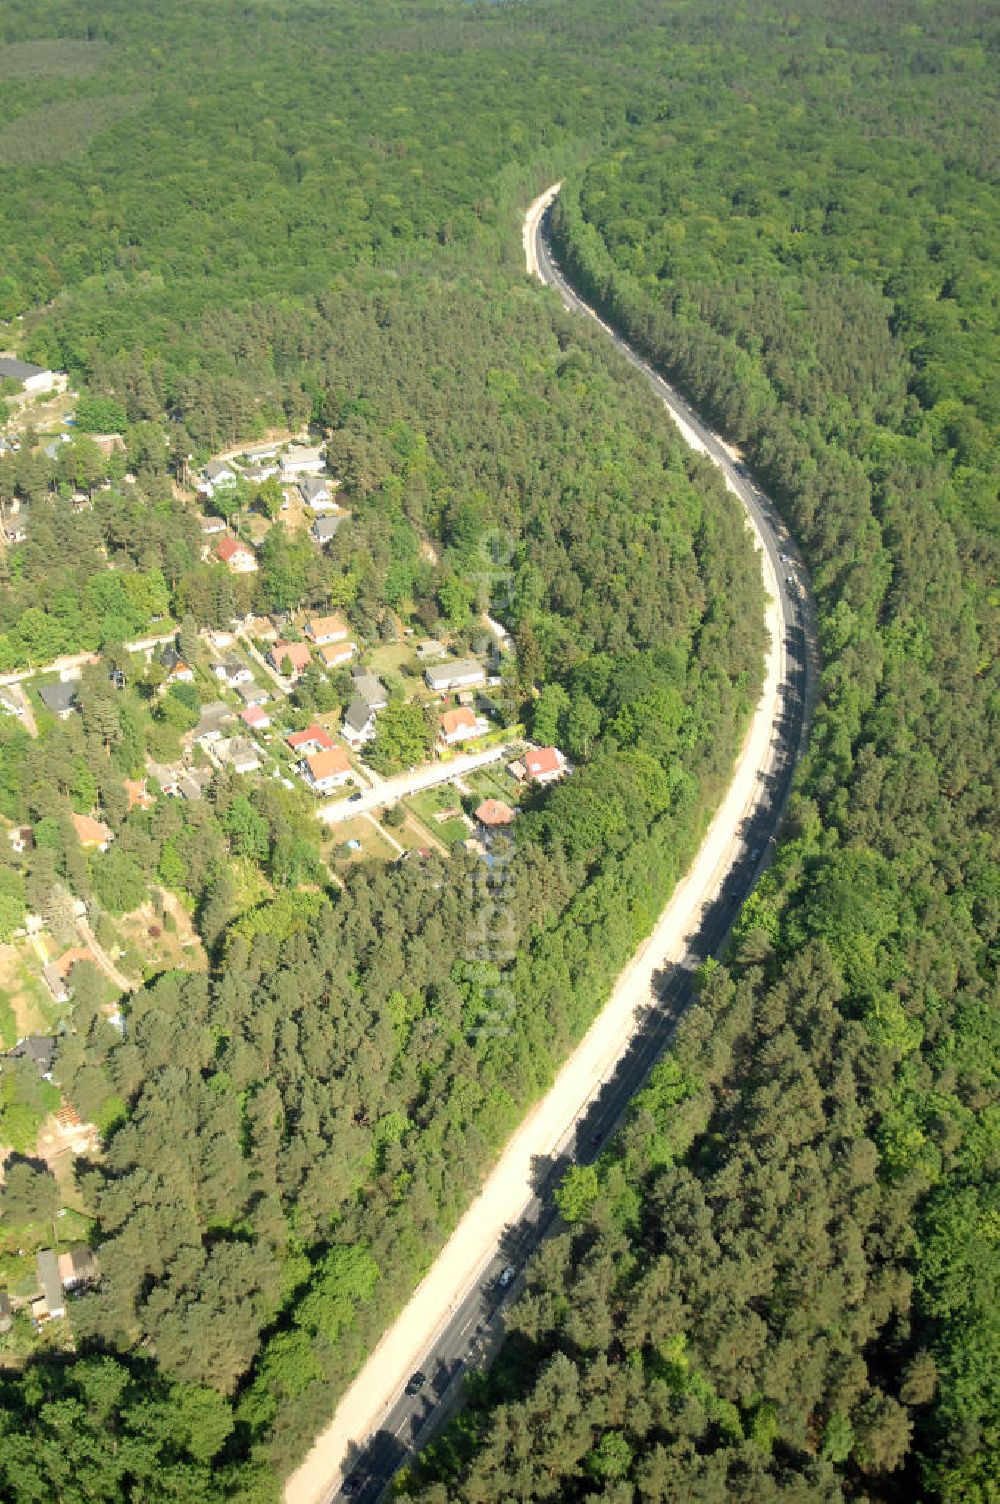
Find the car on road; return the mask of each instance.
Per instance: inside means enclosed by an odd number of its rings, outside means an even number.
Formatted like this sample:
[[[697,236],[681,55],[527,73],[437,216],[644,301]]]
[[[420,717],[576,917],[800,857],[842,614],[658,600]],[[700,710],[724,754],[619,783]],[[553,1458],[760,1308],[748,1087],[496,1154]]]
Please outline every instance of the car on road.
[[[340,1492],[343,1497],[351,1497],[355,1495],[360,1491],[364,1484],[365,1480],[363,1476],[359,1474],[353,1474],[342,1481]]]
[[[423,1388],[427,1381],[427,1376],[423,1372],[418,1370],[412,1374],[405,1386],[405,1393],[409,1396],[413,1396],[419,1393]]]
[[[502,1271],[497,1280],[497,1287],[502,1291],[508,1289],[516,1276],[516,1271],[513,1266],[507,1266]]]
[[[363,797],[363,792],[361,791],[350,794],[348,802],[355,802],[360,801]]]

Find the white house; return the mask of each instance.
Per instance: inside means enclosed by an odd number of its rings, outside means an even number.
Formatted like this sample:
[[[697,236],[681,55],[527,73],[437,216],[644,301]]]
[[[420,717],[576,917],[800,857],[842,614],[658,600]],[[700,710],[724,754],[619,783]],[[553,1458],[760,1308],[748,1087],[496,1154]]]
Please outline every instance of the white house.
[[[439,715],[439,740],[446,746],[452,746],[460,742],[484,735],[489,729],[488,722],[481,717],[477,717],[471,709],[463,707]]]
[[[325,445],[317,446],[291,446],[281,458],[281,479],[286,482],[297,483],[302,477],[323,475],[325,468]]]
[[[237,471],[227,463],[222,461],[210,461],[204,468],[197,487],[198,491],[211,498],[218,488],[234,484],[237,479]]]
[[[234,654],[228,654],[223,660],[213,665],[216,677],[233,688],[252,683],[254,679],[253,672],[243,659]]]
[[[65,389],[66,379],[64,375],[12,357],[2,356],[0,360],[0,381],[9,380],[17,382],[26,395],[34,395],[51,392],[56,389]]]
[[[300,770],[307,783],[318,793],[327,793],[351,781],[352,769],[346,754],[342,748],[334,746],[304,758],[300,765]]]
[[[485,683],[485,672],[483,666],[475,659],[468,658],[451,660],[439,666],[430,667],[425,670],[425,680],[429,688],[436,693],[445,693],[457,689],[477,686]]]
[[[317,476],[306,476],[298,482],[298,490],[303,504],[315,513],[321,513],[333,510],[335,506],[328,482]]]
[[[358,693],[352,700],[344,717],[340,733],[348,743],[356,747],[366,743],[375,733],[375,712],[369,703]]]
[[[257,571],[258,565],[253,550],[239,539],[228,536],[221,539],[215,550],[216,555],[233,573],[247,573]]]
[[[236,736],[219,742],[215,750],[219,761],[241,774],[247,774],[259,770],[261,763],[255,746],[247,737]]]
[[[525,774],[528,781],[544,785],[561,778],[566,773],[566,760],[560,750],[554,747],[543,747],[529,750],[524,758]]]
[[[303,630],[306,637],[318,646],[347,640],[349,629],[343,618],[337,612],[326,616],[309,618],[304,624]]]

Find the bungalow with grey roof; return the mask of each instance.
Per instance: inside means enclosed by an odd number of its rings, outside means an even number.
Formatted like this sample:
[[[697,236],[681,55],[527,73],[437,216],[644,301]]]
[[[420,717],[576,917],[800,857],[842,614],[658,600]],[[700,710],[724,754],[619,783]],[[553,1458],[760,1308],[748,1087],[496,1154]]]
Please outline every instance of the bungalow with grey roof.
[[[78,708],[76,684],[60,682],[41,685],[38,690],[39,697],[46,708],[60,719],[65,720]]]

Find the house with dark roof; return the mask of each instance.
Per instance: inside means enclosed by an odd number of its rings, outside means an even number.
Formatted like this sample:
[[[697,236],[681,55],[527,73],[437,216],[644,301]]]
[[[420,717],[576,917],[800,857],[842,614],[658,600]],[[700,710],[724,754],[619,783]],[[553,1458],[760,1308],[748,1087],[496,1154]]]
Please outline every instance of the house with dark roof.
[[[436,693],[444,693],[454,690],[477,686],[484,683],[486,677],[484,668],[478,660],[471,658],[450,660],[439,666],[430,667],[425,670],[425,680],[429,688]]]
[[[48,1316],[52,1318],[63,1317],[66,1312],[65,1298],[59,1272],[57,1255],[53,1249],[44,1249],[37,1252],[36,1263],[38,1280]]]
[[[331,510],[335,504],[332,499],[329,482],[317,476],[306,476],[298,482],[297,488],[303,504],[314,512],[325,512]]]
[[[325,515],[317,518],[310,528],[310,535],[317,543],[324,545],[330,542],[347,515],[344,511],[334,515]]]
[[[246,661],[234,653],[229,653],[220,661],[213,664],[213,669],[215,676],[234,689],[253,682],[253,673]]]
[[[32,395],[51,391],[58,384],[56,373],[48,369],[12,357],[0,356],[0,381],[10,380],[18,383],[22,391]]]
[[[353,746],[359,746],[370,740],[375,731],[375,712],[369,704],[360,694],[356,694],[350,703],[344,717],[341,730],[343,737]]]
[[[56,1040],[54,1036],[32,1035],[21,1039],[9,1052],[10,1058],[30,1060],[40,1076],[46,1079],[50,1076],[55,1054]]]
[[[58,681],[40,686],[38,690],[39,697],[46,708],[60,719],[65,720],[78,708],[77,687],[75,683]]]
[[[376,676],[361,669],[357,669],[352,672],[353,687],[355,694],[363,698],[374,713],[388,706],[388,694],[382,681]]]
[[[270,698],[269,692],[252,677],[249,681],[242,682],[236,686],[236,694],[246,707],[258,707],[266,703]]]
[[[59,1276],[64,1290],[71,1291],[98,1280],[99,1272],[97,1261],[93,1252],[86,1244],[73,1244],[68,1250],[59,1254],[57,1264]]]

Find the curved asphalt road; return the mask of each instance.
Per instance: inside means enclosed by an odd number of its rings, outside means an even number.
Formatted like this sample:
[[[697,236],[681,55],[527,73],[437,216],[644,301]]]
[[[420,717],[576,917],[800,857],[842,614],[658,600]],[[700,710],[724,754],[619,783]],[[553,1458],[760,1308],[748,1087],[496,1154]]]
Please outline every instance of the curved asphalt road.
[[[460,1403],[464,1375],[492,1360],[503,1341],[502,1307],[520,1291],[524,1266],[541,1240],[557,1223],[551,1192],[571,1162],[588,1163],[598,1156],[619,1126],[630,1101],[662,1054],[691,996],[692,974],[705,959],[722,950],[739,908],[770,858],[787,801],[796,764],[806,743],[817,677],[813,618],[806,573],[796,549],[772,505],[742,465],[669,384],[578,297],[555,265],[545,232],[547,211],[538,217],[533,247],[540,280],[557,289],[568,311],[594,319],[699,442],[744,506],[770,555],[777,580],[784,646],[782,680],[783,712],[775,728],[769,767],[762,776],[758,800],[744,825],[742,845],[718,900],[708,910],[682,961],[662,975],[658,1002],[576,1125],[574,1136],[557,1158],[540,1167],[536,1194],[521,1221],[510,1228],[476,1290],[455,1305],[446,1324],[433,1335],[412,1393],[402,1393],[378,1432],[345,1462],[345,1480],[329,1499],[351,1498],[372,1504],[386,1494],[392,1475],[423,1446]],[[517,1275],[508,1285],[500,1276],[512,1268]]]

